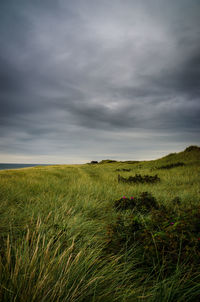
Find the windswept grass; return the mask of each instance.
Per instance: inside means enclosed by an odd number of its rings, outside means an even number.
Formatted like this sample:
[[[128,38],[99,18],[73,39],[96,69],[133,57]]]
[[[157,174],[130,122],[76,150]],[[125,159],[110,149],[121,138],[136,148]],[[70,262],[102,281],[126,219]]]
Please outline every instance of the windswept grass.
[[[198,258],[200,251],[200,225],[198,221],[200,196],[199,176],[200,170],[200,149],[189,147],[184,152],[170,155],[156,161],[138,162],[122,162],[104,161],[99,164],[71,165],[27,168],[29,169],[0,171],[0,301],[23,301],[60,301],[86,302],[95,301],[109,302],[116,301],[184,301],[198,302],[200,294],[200,264]],[[117,170],[123,171],[123,177],[127,179],[136,175],[152,175],[155,169],[160,179],[158,183],[118,183],[118,174]],[[174,168],[157,169],[162,166]]]

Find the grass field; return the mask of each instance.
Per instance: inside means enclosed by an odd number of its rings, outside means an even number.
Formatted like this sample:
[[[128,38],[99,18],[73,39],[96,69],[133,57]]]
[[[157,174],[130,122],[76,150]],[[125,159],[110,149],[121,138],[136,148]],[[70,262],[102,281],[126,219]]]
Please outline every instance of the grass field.
[[[107,302],[118,301],[122,302],[129,301],[200,301],[200,147],[189,147],[184,152],[171,154],[159,160],[139,162],[106,162],[95,164],[38,167],[16,170],[5,170],[0,173],[0,301],[40,302],[53,301],[80,301],[84,302],[97,301]],[[142,177],[158,175],[159,180],[155,182],[129,182],[128,178],[137,174]],[[118,174],[126,181],[118,181]]]

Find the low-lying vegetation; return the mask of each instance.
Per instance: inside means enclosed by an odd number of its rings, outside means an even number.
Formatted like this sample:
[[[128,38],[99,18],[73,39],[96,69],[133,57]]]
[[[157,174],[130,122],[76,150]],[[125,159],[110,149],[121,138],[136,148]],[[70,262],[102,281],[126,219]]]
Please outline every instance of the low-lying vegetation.
[[[166,156],[158,160],[142,162],[118,162],[107,159],[99,164],[72,165],[29,168],[24,170],[0,171],[0,301],[5,302],[66,302],[139,302],[143,301],[154,302],[199,302],[200,292],[200,203],[199,190],[200,156],[199,147],[192,146],[181,152]],[[116,178],[116,169],[126,173],[130,168],[136,176],[119,177],[119,183]],[[174,168],[159,169],[159,175],[151,175],[151,171],[157,167],[170,166]],[[176,163],[185,163],[182,167],[173,165]]]
[[[191,146],[187,147],[184,151],[185,152],[197,152],[195,151],[200,152],[200,147],[196,146]]]
[[[136,244],[143,256],[144,263],[149,265],[153,262],[165,267],[165,277],[175,269],[177,265],[186,263],[194,267],[200,264],[200,206],[193,208],[183,208],[179,207],[181,201],[177,198],[172,201],[174,204],[174,208],[168,208],[163,205],[159,206],[155,198],[147,192],[143,192],[138,198],[134,197],[128,198],[124,197],[114,202],[114,207],[118,212],[121,211],[116,217],[115,221],[108,225],[106,234],[107,248],[111,253],[117,253],[121,250],[125,249],[129,246]]]
[[[115,163],[118,161],[114,160],[106,159],[107,160],[103,160],[98,163],[102,164]]]
[[[176,162],[178,163],[174,163],[160,166],[161,167],[157,167],[157,169],[169,169],[177,167],[181,167],[185,165],[183,162]]]
[[[90,164],[98,164],[98,161],[91,161]]]
[[[123,183],[155,183],[161,180],[160,179],[158,176],[159,175],[150,176],[152,175],[145,175],[143,176],[139,174],[134,175],[136,176],[130,176],[127,178],[121,177],[123,176],[118,175],[118,183],[122,182]]]
[[[150,194],[152,193],[144,192],[142,193],[141,193],[139,197],[135,197],[131,196],[131,198],[127,198],[124,196],[118,200],[117,199],[114,203],[114,206],[116,210],[125,210],[130,209],[136,211],[149,211],[153,209],[158,209],[158,205],[156,199]]]
[[[119,171],[126,172],[130,172],[131,170],[132,169],[122,168],[121,169],[117,169],[114,171],[118,171],[119,173]]]

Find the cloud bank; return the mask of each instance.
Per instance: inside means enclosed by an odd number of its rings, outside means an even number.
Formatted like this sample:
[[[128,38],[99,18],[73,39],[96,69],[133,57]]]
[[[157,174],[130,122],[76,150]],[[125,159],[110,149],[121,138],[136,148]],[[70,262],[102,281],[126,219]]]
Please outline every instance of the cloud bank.
[[[157,1],[129,0],[95,1],[89,0],[61,1],[13,1],[0,1],[0,157],[0,161],[58,163],[83,162],[111,157],[117,159],[147,159],[159,157],[173,151],[179,151],[191,144],[199,144],[200,124],[200,3],[196,0]]]

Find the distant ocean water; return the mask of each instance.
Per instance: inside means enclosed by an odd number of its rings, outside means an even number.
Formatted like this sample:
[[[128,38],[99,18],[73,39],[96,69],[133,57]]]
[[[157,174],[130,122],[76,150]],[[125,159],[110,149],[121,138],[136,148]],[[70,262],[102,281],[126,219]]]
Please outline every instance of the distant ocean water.
[[[29,167],[42,166],[48,166],[48,164],[22,164],[6,163],[0,163],[0,170],[15,169],[25,168]]]

